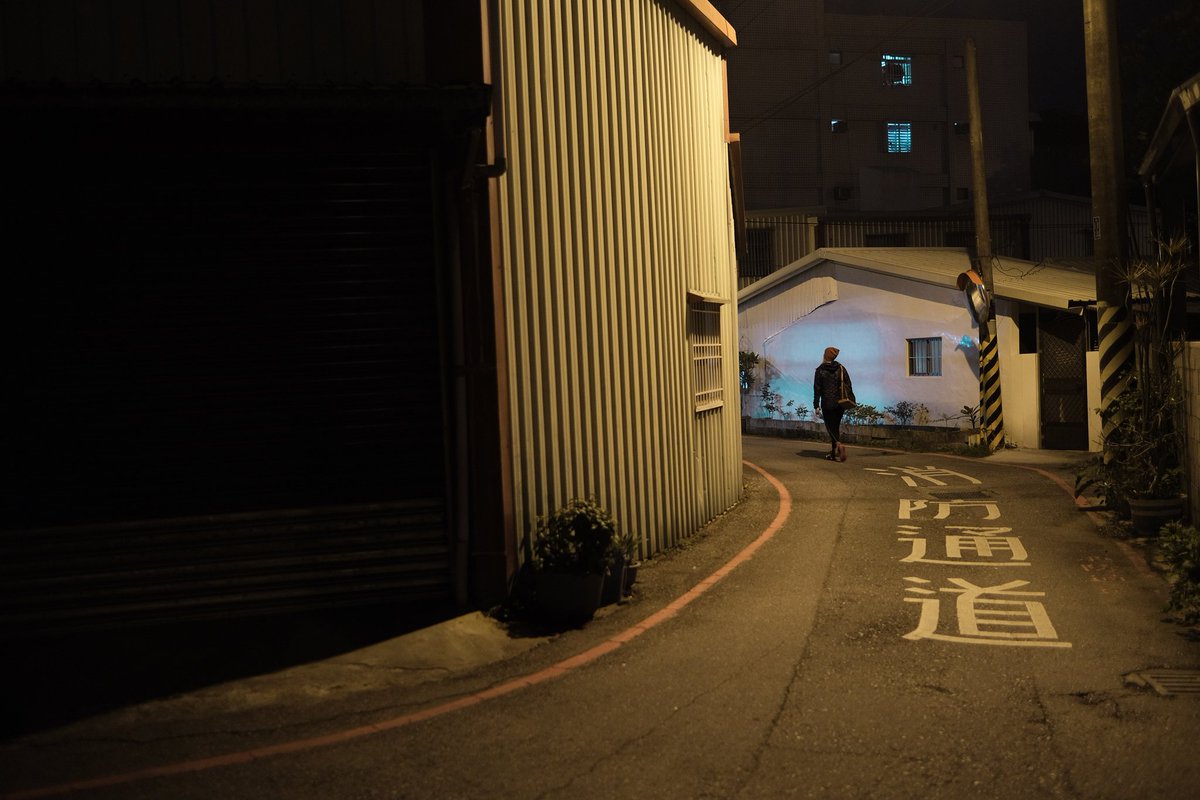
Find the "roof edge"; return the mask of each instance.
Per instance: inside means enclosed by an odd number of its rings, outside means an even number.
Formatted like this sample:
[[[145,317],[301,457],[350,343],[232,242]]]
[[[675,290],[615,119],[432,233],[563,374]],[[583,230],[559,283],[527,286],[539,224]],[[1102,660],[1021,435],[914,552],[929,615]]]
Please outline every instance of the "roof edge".
[[[685,11],[711,34],[717,38],[725,47],[737,47],[737,42],[736,32],[732,26],[709,0],[676,0]]]

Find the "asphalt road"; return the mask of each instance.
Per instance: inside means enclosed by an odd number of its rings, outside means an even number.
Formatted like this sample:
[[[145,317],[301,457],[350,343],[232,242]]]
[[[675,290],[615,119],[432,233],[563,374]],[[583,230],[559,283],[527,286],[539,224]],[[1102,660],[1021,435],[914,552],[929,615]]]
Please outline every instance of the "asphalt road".
[[[116,774],[112,786],[90,785],[78,796],[109,798],[1075,798],[1194,798],[1200,782],[1200,695],[1164,696],[1125,681],[1126,674],[1155,669],[1200,669],[1200,641],[1164,616],[1165,586],[1126,543],[1102,535],[1061,486],[1042,473],[1001,463],[851,448],[847,463],[829,463],[819,443],[746,438],[747,479],[747,499],[678,551],[642,567],[637,597],[577,631],[531,641],[499,661],[412,685],[341,691],[335,683],[288,701],[158,715],[150,705],[5,742],[0,751],[5,797],[53,796],[70,781]],[[781,511],[780,493],[766,475],[781,482],[792,504]]]

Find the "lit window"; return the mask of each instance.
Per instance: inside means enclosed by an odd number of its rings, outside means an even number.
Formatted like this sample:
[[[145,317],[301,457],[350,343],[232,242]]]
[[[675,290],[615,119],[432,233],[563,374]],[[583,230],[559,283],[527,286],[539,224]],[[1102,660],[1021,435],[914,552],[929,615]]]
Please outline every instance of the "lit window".
[[[908,353],[908,368],[910,376],[941,376],[941,338],[934,337],[932,338],[907,339]]]
[[[880,65],[885,86],[907,86],[913,84],[912,57],[907,55],[882,54]]]
[[[721,339],[721,306],[717,303],[689,298],[688,309],[688,338],[692,356],[692,379],[696,412],[721,407],[723,402],[722,348]]]
[[[912,149],[912,125],[908,122],[886,122],[886,153],[910,153]]]
[[[830,129],[832,133],[843,133],[846,129],[846,122],[841,119],[831,119],[830,124]]]

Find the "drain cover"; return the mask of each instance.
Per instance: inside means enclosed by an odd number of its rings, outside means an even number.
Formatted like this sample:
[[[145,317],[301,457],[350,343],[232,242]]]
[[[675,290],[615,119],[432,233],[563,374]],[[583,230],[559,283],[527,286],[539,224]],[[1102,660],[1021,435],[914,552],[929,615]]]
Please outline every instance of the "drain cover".
[[[1126,681],[1143,686],[1149,686],[1162,695],[1167,696],[1181,694],[1195,694],[1200,695],[1200,670],[1178,670],[1163,669],[1138,672],[1126,676]]]

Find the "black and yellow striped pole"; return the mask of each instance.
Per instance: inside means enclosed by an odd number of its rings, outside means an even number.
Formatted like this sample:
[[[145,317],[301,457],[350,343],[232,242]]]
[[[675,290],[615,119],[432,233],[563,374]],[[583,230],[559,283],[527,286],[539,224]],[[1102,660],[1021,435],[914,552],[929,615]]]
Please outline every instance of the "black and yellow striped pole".
[[[980,377],[980,412],[982,437],[992,452],[1003,445],[1005,437],[1000,378],[1000,363],[995,332],[994,304],[992,306],[986,323],[980,326],[980,344],[979,355]]]
[[[968,36],[966,46],[966,61],[973,191],[976,250],[975,271],[982,280],[986,308],[978,316],[980,345],[979,349],[981,434],[991,452],[1003,445],[1005,437],[1002,404],[999,351],[997,346],[995,312],[993,294],[992,260],[983,141],[982,119],[979,94],[975,42]]]
[[[1097,304],[1099,373],[1101,387],[1101,409],[1103,410],[1102,439],[1107,444],[1119,421],[1112,405],[1129,384],[1134,358],[1134,328],[1130,321],[1128,310],[1123,304],[1114,305],[1100,300]],[[1106,460],[1109,454],[1106,446]]]

